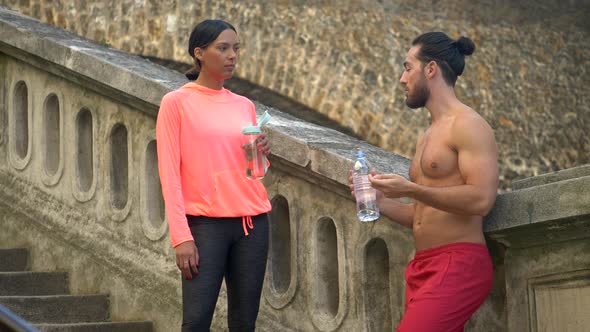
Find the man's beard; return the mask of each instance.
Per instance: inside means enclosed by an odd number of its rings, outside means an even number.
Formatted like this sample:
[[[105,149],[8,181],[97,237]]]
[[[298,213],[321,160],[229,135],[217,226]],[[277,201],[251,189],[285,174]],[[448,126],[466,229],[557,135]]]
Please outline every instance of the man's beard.
[[[426,85],[424,81],[421,80],[416,86],[416,91],[412,94],[408,94],[406,101],[407,106],[413,109],[424,107],[430,96],[430,91]]]

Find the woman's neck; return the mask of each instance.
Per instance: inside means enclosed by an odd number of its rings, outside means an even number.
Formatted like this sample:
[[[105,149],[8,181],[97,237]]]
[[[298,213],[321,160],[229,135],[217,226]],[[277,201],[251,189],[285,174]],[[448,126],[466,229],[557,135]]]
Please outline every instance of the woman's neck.
[[[202,72],[201,72],[195,82],[196,83],[205,87],[216,90],[220,90],[223,88],[224,80],[221,80],[215,79],[206,74]]]

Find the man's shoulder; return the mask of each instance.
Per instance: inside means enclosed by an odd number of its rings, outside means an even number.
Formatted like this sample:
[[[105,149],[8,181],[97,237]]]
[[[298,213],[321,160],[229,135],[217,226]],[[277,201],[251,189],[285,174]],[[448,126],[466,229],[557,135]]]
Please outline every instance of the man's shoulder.
[[[480,129],[484,127],[491,130],[491,127],[484,117],[477,112],[469,106],[463,105],[464,106],[457,114],[454,120],[453,125],[454,129],[458,129],[457,127],[465,129],[473,128],[476,129]]]
[[[488,144],[482,142],[490,142],[494,141],[494,131],[487,121],[479,114],[474,110],[468,107],[455,117],[451,131],[452,142],[458,147],[463,146],[470,146],[482,144]]]

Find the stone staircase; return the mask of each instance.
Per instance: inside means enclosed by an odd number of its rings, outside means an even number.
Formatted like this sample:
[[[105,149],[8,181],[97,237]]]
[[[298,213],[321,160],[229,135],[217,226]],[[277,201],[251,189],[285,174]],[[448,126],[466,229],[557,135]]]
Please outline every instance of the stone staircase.
[[[68,285],[68,275],[64,272],[37,272],[29,271],[29,253],[27,249],[0,249],[0,305],[4,306],[30,323],[41,331],[62,332],[153,332],[153,327],[150,321],[110,322],[109,295],[86,295],[78,296],[69,294]]]

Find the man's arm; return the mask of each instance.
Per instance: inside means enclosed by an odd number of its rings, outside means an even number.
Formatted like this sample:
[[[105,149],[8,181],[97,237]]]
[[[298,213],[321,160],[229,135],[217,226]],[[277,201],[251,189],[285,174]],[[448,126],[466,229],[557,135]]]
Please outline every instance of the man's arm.
[[[458,154],[458,164],[459,170],[466,184],[456,186],[436,187],[420,185],[409,181],[398,175],[379,175],[370,177],[373,187],[383,192],[385,196],[391,198],[407,196],[435,208],[456,214],[485,216],[492,207],[495,201],[498,183],[497,150],[492,130],[482,118],[471,116],[467,116],[456,120],[453,126],[453,142]]]
[[[403,226],[413,229],[413,220],[415,203],[407,204],[401,203],[395,200],[384,197],[378,201],[379,210],[381,214],[386,216]]]
[[[379,208],[380,214],[384,215],[403,226],[410,228],[413,228],[413,220],[415,203],[405,204],[386,197],[383,193],[376,189],[376,200]],[[354,187],[353,182],[352,171],[349,171],[349,188],[353,197],[355,197]],[[370,175],[376,175],[375,170],[371,170]]]

